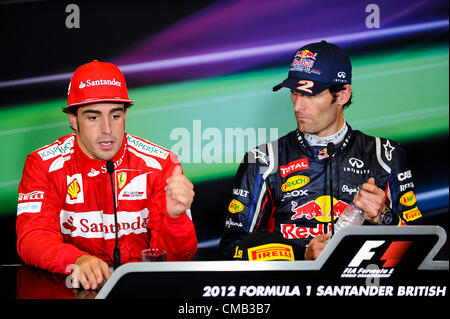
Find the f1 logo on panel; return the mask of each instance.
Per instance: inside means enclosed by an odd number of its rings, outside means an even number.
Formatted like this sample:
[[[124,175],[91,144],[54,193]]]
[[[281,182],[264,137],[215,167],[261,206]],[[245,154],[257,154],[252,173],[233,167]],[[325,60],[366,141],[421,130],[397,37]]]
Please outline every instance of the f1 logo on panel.
[[[367,277],[372,277],[387,278],[391,276],[395,267],[398,265],[412,244],[412,241],[392,241],[379,259],[374,257],[376,253],[380,254],[379,248],[387,241],[384,240],[366,240],[350,262],[340,277],[362,278]],[[383,262],[381,270],[377,268],[371,269],[365,266],[372,264],[378,264],[380,261]]]
[[[396,267],[412,243],[412,241],[393,241],[380,259],[381,261],[385,261],[382,266],[383,268],[390,267]],[[386,242],[383,240],[367,240],[357,253],[347,267],[359,267],[364,260],[371,260],[375,253],[372,249],[379,247]]]

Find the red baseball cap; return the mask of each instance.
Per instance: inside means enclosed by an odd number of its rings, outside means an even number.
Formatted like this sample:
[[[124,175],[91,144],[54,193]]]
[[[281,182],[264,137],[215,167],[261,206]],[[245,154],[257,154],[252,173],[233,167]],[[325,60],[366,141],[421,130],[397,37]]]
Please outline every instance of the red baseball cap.
[[[125,80],[123,75],[119,68],[113,64],[95,60],[91,62],[83,65],[75,71],[69,84],[67,104],[68,107],[101,102],[117,102],[128,103],[131,105],[135,102],[129,99]]]

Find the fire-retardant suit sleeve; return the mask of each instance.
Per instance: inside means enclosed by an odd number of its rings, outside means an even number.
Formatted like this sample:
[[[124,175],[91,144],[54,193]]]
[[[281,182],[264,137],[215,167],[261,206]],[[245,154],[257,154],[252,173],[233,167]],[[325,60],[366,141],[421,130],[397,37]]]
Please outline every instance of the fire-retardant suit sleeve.
[[[27,264],[53,272],[65,274],[71,273],[72,268],[69,266],[75,263],[76,259],[83,255],[88,254],[72,245],[63,242],[63,237],[60,230],[60,218],[61,202],[65,199],[61,199],[54,184],[49,180],[47,172],[36,154],[32,154],[27,157],[24,167],[22,178],[19,187],[19,193],[16,224],[17,240],[17,247],[18,253],[22,260]]]
[[[150,248],[161,248],[167,251],[167,261],[174,261],[191,260],[194,256],[197,250],[197,238],[191,214],[190,209],[183,213],[177,217],[168,216],[166,202],[166,193],[165,188],[167,179],[171,176],[176,165],[180,165],[175,154],[171,153],[165,167],[163,167],[163,172],[161,177],[151,193],[148,207],[150,216],[148,226],[151,238],[150,243]]]
[[[238,247],[240,242],[256,231],[265,230],[270,227],[269,222],[271,216],[273,212],[273,205],[270,191],[265,179],[269,173],[269,169],[274,165],[270,161],[270,157],[258,149],[253,149],[246,154],[237,171],[233,184],[233,189],[231,199],[226,213],[225,228],[220,244],[219,248],[222,254],[228,259],[238,259],[242,258],[242,253]]]
[[[383,219],[383,224],[397,225],[414,224],[420,224],[422,221],[422,215],[417,205],[417,200],[415,194],[415,187],[411,170],[408,165],[406,153],[404,149],[397,143],[391,140],[380,138],[377,142],[378,158],[381,165],[389,174],[388,186],[386,190],[386,197],[387,203],[391,211]]]

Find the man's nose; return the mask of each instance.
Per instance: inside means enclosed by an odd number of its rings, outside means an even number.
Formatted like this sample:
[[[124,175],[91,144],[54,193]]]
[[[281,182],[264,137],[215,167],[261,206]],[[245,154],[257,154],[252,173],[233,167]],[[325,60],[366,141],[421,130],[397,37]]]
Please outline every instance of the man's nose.
[[[308,100],[304,95],[298,95],[293,101],[294,111],[301,111],[306,109],[307,108]]]
[[[102,125],[101,127],[102,133],[109,134],[112,132],[111,126],[112,127],[111,119],[108,117],[104,117],[103,122],[102,120]]]

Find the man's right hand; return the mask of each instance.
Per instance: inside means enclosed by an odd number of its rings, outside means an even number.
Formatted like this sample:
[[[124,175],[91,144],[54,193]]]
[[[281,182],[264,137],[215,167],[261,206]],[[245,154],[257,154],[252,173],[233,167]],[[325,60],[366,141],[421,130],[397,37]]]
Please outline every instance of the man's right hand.
[[[308,245],[308,246],[305,251],[305,260],[313,260],[317,259],[320,254],[327,244],[327,240],[330,238],[330,234],[326,234],[322,235],[319,235],[313,238]]]
[[[88,255],[83,255],[76,260],[74,269],[72,275],[72,288],[80,288],[78,283],[81,283],[82,287],[87,290],[90,289],[94,290],[101,285],[103,281],[109,278],[111,274],[109,268],[108,264],[102,260],[96,257]]]

